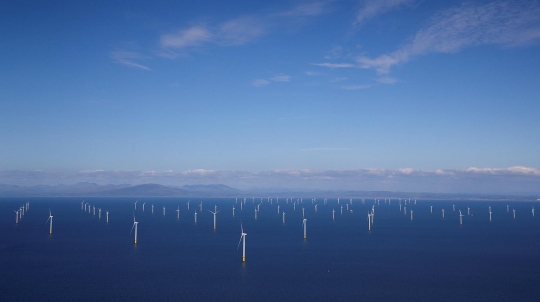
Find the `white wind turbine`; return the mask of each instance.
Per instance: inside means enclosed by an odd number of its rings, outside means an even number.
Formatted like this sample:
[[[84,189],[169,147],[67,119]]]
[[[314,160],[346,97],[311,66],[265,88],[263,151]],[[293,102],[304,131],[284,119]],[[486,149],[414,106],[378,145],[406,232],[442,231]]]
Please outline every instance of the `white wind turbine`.
[[[430,206],[430,213],[432,213],[432,210],[433,206]]]
[[[234,218],[235,215],[235,207],[233,204],[232,209],[232,214]]]
[[[283,224],[285,224],[285,212],[282,212],[282,217],[283,215],[282,221],[283,219]]]
[[[163,216],[165,216],[165,206],[163,206]]]
[[[257,220],[257,212],[258,212],[256,208],[254,211],[255,220]]]
[[[371,217],[372,215],[369,211],[368,214],[368,231],[372,230],[371,229]]]
[[[190,207],[190,200],[188,200],[187,204],[187,208],[189,211]]]
[[[462,210],[459,210],[460,224],[461,226],[462,224],[462,217],[464,216],[461,211]]]
[[[179,205],[176,211],[177,213],[177,219],[179,219],[180,212],[179,207]]]
[[[18,224],[19,218],[19,211],[17,210],[16,212],[14,209],[14,211],[16,214],[16,224]]]
[[[410,212],[410,216],[412,216],[410,218],[412,222],[413,219],[413,210],[411,210]]]
[[[237,251],[240,245],[240,242],[243,242],[243,247],[242,262],[245,262],[246,258],[245,253],[245,236],[248,234],[243,231],[242,223],[241,226],[241,236],[238,244]]]
[[[154,212],[154,204],[152,204],[152,209],[151,207],[152,211],[152,215]]]
[[[144,213],[145,207],[145,203],[146,203],[145,201],[142,205],[142,210]]]
[[[197,223],[197,213],[195,210],[194,215],[194,222]]]
[[[134,206],[135,211],[136,209],[137,201],[135,201]]]
[[[98,219],[101,219],[101,208],[99,208],[98,211]]]
[[[109,212],[107,209],[106,214],[106,221],[108,224],[109,220]]]
[[[516,215],[515,217],[516,212],[516,211],[517,210],[513,209],[513,217],[515,220]]]
[[[133,229],[135,230],[134,235],[134,243],[137,244],[137,229],[138,223],[135,218],[135,216],[133,216],[134,220],[134,223],[131,230],[130,235],[132,231],[133,233]]]
[[[85,208],[84,207],[84,201],[82,201],[81,204],[81,209]]]
[[[444,218],[444,214],[445,210],[443,208],[442,210],[442,218]]]
[[[335,220],[335,210],[333,207],[332,214],[332,219]]]
[[[306,231],[307,223],[307,219],[304,218],[303,221],[304,239],[306,239]]]
[[[49,217],[46,222],[46,223],[50,221],[50,234],[52,234],[52,219],[53,217],[51,213],[51,210],[49,210]]]
[[[216,214],[220,211],[211,212],[213,211],[208,210],[209,212],[213,214],[214,222],[214,231],[216,228]]]
[[[535,212],[534,206],[532,206],[532,215],[534,218],[534,210]]]

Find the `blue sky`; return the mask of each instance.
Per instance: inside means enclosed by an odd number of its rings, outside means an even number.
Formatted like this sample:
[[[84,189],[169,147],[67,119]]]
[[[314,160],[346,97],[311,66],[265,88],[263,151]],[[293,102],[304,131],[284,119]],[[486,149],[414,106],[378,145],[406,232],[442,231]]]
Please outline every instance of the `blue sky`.
[[[364,1],[162,1],[152,3],[136,1],[3,1],[0,7],[0,172],[0,183],[35,184],[85,180],[138,183],[149,181],[139,175],[173,173],[178,177],[149,180],[171,184],[222,182],[236,187],[290,186],[340,188],[460,191],[459,185],[441,182],[436,186],[419,185],[422,181],[404,180],[398,185],[380,185],[391,175],[440,175],[439,170],[460,174],[505,175],[515,183],[501,189],[495,180],[486,180],[484,191],[497,190],[507,192],[533,192],[540,183],[540,71],[540,1],[462,1],[368,0]],[[373,171],[384,171],[384,177],[360,186],[358,181]],[[276,179],[262,178],[246,182],[246,178],[274,173]],[[289,175],[302,175],[296,180],[278,177],[284,170]],[[99,178],[84,178],[91,173],[99,173]],[[131,177],[118,179],[119,172]],[[345,180],[334,173],[349,175]]]

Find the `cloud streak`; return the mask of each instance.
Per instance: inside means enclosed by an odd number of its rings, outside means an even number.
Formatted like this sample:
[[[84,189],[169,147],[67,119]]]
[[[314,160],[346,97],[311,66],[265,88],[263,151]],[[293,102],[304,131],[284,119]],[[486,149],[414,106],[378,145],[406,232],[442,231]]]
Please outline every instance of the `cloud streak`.
[[[360,56],[356,60],[361,68],[374,69],[379,74],[388,73],[393,66],[406,62],[415,57],[435,53],[454,53],[468,47],[483,45],[499,45],[505,47],[515,47],[530,44],[540,40],[540,6],[538,2],[528,1],[498,1],[482,5],[464,4],[460,6],[444,10],[435,15],[428,24],[417,32],[411,42],[398,50],[372,58],[365,56]]]
[[[111,52],[110,56],[113,60],[114,62],[125,65],[126,66],[138,69],[149,71],[153,70],[147,66],[146,66],[135,61],[147,59],[149,58],[147,57],[135,52],[119,50],[114,50],[116,51]]]

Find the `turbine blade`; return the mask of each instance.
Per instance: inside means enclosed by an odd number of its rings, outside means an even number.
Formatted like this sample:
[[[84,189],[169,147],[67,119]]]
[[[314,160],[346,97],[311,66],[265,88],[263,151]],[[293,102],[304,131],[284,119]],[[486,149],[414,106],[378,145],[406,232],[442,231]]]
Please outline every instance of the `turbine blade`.
[[[244,235],[241,235],[237,248],[238,251],[240,244],[242,240],[242,236]]]

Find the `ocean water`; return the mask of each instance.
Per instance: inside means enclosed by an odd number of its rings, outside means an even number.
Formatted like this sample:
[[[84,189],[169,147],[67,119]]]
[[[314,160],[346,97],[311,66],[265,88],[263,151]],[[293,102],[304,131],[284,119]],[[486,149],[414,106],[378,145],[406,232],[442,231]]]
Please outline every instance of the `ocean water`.
[[[167,301],[540,301],[540,217],[532,217],[531,207],[539,203],[512,202],[507,213],[507,202],[471,201],[440,201],[418,200],[417,205],[407,204],[407,215],[400,211],[397,199],[376,206],[373,228],[368,232],[367,215],[375,201],[368,199],[364,205],[357,198],[342,215],[336,199],[329,199],[325,206],[319,197],[317,212],[309,197],[295,209],[282,198],[279,203],[281,211],[286,211],[286,223],[282,222],[275,199],[271,205],[265,198],[255,221],[254,209],[261,200],[248,198],[241,212],[234,198],[222,199],[191,198],[189,211],[184,198],[0,198],[0,301],[96,301],[100,300]],[[15,225],[15,210],[28,200],[31,208],[19,222]],[[242,248],[237,249],[242,225],[246,234],[246,263],[241,262]],[[80,209],[83,200],[97,207],[95,216]],[[138,243],[134,245],[133,216],[138,220]],[[303,240],[302,206],[307,220],[307,239]],[[218,206],[217,229],[213,230],[213,206]],[[202,199],[203,211],[198,213],[198,222],[194,223],[194,213]],[[49,208],[53,216],[53,235],[49,234]],[[458,209],[464,213],[463,225],[459,225]],[[493,221],[489,222],[488,205],[493,209]],[[109,210],[109,224],[105,220],[105,210]],[[97,208],[102,208],[102,218],[98,219]],[[414,220],[409,219],[411,208],[414,212]],[[176,208],[180,207],[180,220],[176,214]],[[471,208],[472,217],[467,215],[467,207]],[[337,211],[332,221],[332,208]],[[237,209],[232,216],[232,205]],[[445,208],[445,219],[440,213]],[[516,219],[511,213],[516,208]],[[156,205],[152,215],[151,204]],[[166,206],[166,216],[161,212]]]

